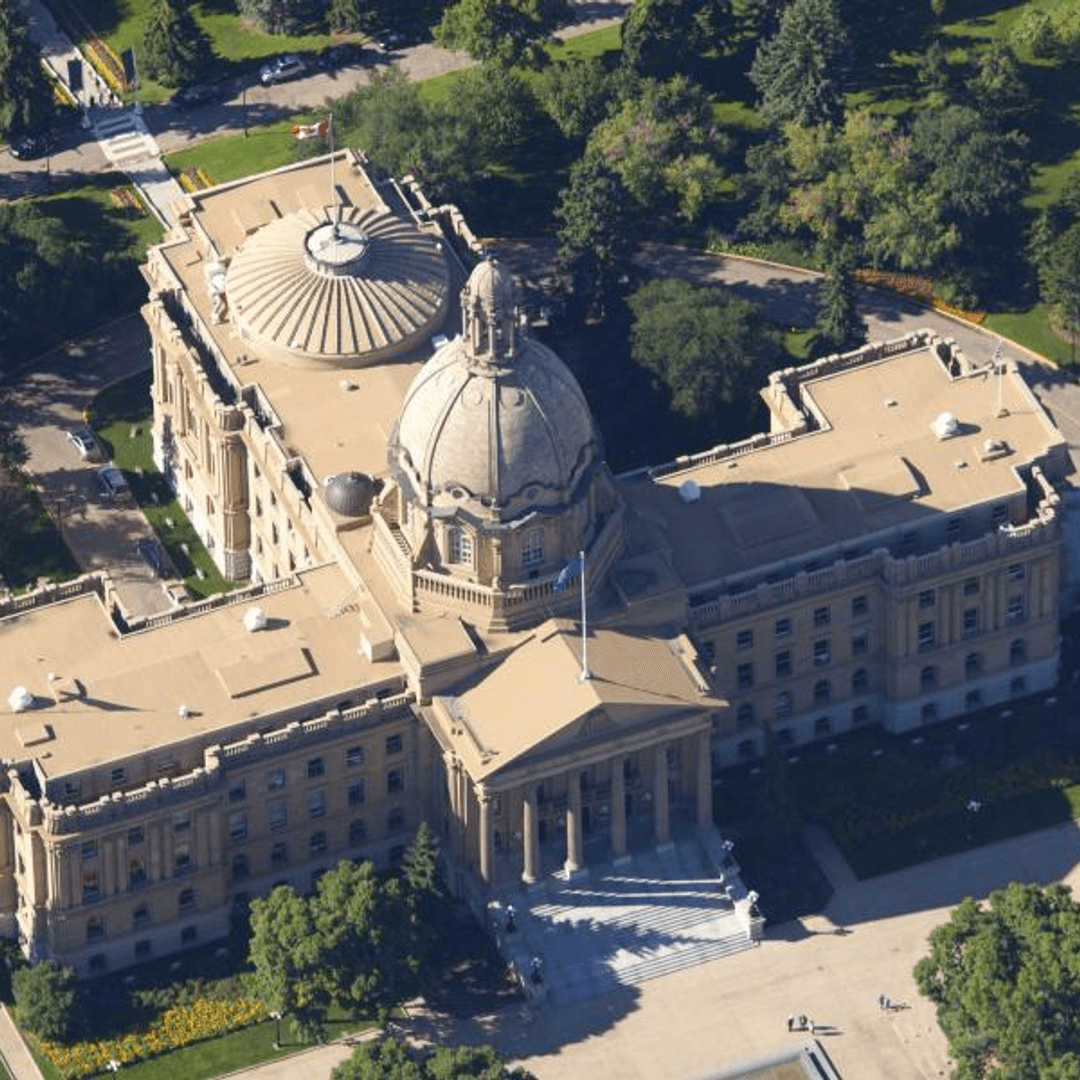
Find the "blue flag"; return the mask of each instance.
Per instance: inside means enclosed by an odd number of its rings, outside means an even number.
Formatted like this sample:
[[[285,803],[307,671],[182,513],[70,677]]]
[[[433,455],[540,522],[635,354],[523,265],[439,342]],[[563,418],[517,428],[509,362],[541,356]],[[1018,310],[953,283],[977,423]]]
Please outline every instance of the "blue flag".
[[[553,592],[561,592],[566,590],[572,580],[578,577],[582,574],[584,567],[583,561],[579,556],[570,561],[560,572],[553,582],[551,587]]]

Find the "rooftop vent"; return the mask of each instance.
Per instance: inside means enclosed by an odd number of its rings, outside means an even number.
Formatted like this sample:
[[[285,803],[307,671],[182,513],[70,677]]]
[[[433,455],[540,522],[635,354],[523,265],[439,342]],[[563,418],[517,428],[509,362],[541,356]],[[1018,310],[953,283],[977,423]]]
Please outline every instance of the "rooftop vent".
[[[34,697],[25,686],[20,685],[14,687],[8,697],[8,704],[11,711],[17,713],[24,711],[32,707],[34,702]]]
[[[256,606],[248,609],[243,616],[243,625],[248,632],[254,633],[265,628],[267,624],[267,616],[262,608]]]
[[[940,441],[951,437],[958,433],[959,425],[956,416],[949,412],[941,412],[931,424],[931,429],[935,435]]]
[[[691,504],[700,500],[701,496],[701,490],[696,481],[689,479],[680,484],[679,491],[679,498],[686,504]]]

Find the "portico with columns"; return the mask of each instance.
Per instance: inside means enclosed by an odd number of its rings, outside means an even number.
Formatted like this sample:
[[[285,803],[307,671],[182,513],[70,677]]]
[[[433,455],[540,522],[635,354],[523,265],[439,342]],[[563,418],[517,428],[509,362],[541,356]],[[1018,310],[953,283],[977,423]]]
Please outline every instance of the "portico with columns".
[[[615,629],[594,630],[590,646],[590,679],[581,680],[572,627],[553,621],[473,688],[452,698],[436,697],[425,715],[443,749],[443,828],[447,854],[454,865],[470,871],[488,890],[533,883],[556,871],[573,876],[594,861],[625,856],[632,844],[665,845],[671,840],[673,815],[691,826],[708,826],[712,820],[711,733],[715,717],[724,706],[696,671],[693,657],[674,639],[631,643]],[[530,672],[547,670],[546,687],[530,693]],[[566,670],[552,678],[552,663],[557,673],[563,656]],[[627,655],[637,649],[650,655]]]

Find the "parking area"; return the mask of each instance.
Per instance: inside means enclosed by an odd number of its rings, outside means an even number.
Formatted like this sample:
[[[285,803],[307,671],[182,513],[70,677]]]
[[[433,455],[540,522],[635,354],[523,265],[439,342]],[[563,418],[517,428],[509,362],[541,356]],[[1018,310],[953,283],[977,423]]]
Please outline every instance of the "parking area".
[[[30,452],[29,466],[41,498],[80,567],[87,571],[109,568],[122,601],[131,615],[148,615],[167,610],[171,604],[160,579],[136,548],[140,541],[154,536],[152,529],[136,503],[122,491],[106,494],[107,486],[98,475],[108,462],[85,459],[68,435],[85,427],[85,410],[101,388],[147,367],[149,356],[149,336],[140,315],[133,315],[112,323],[75,342],[65,343],[35,363],[32,370],[13,378],[9,396],[18,428]]]

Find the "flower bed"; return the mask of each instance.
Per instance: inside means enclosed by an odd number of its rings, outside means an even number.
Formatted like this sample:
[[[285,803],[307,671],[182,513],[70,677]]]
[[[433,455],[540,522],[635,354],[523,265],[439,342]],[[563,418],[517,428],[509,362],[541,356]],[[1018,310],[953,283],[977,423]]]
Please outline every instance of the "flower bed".
[[[854,276],[860,283],[884,289],[901,294],[933,308],[980,326],[985,320],[987,315],[986,311],[967,311],[944,302],[934,296],[932,282],[916,275],[867,269],[855,269]]]
[[[65,1080],[73,1080],[105,1072],[112,1061],[125,1065],[157,1056],[206,1039],[214,1038],[265,1020],[268,1014],[260,1003],[244,999],[218,1001],[205,998],[190,1003],[171,1007],[147,1028],[118,1038],[64,1045],[43,1041],[39,1044],[47,1058]]]

